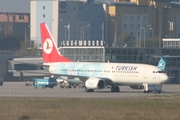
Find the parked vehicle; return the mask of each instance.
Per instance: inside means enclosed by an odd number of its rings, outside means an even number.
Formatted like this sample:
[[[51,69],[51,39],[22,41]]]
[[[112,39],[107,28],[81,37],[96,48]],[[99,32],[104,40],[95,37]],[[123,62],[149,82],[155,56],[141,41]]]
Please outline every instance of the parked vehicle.
[[[160,93],[162,90],[162,85],[160,84],[143,84],[143,89],[141,90],[144,90],[144,93],[154,92],[155,93]]]
[[[29,80],[25,80],[25,86],[31,86],[31,81]]]
[[[46,87],[50,87],[51,89],[56,86],[57,86],[57,84],[56,79],[52,78],[33,78],[32,82],[32,86],[34,86],[36,90],[36,88],[41,88],[45,89]]]

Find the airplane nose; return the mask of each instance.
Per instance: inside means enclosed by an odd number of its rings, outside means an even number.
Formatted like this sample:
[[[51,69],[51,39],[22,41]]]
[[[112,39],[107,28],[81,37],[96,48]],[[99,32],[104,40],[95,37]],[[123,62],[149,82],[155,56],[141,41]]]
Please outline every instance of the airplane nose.
[[[167,82],[169,78],[168,77],[165,73],[161,78],[162,82],[162,83],[166,83]]]

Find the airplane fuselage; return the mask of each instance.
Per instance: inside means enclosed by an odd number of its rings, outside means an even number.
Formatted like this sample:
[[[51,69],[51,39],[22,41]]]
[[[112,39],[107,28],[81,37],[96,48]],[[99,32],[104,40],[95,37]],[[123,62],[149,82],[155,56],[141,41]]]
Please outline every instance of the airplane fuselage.
[[[154,84],[160,84],[165,83],[168,79],[167,75],[166,74],[162,72],[162,70],[153,65],[141,64],[121,63],[98,63],[78,62],[64,62],[58,63],[54,62],[55,63],[47,63],[45,64],[50,65],[49,70],[50,73],[63,75],[72,76],[92,77],[101,78],[105,78],[111,80],[113,84],[120,85],[142,85],[143,83]],[[82,84],[82,80],[78,81],[77,79],[76,83],[81,82]]]

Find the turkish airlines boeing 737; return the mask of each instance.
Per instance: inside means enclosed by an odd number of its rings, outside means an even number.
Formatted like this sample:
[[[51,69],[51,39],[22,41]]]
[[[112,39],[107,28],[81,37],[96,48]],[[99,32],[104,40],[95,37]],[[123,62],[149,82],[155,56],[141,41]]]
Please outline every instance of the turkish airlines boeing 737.
[[[44,65],[52,75],[64,76],[67,77],[67,82],[69,78],[70,79],[78,78],[80,83],[84,82],[85,84],[85,88],[86,92],[93,92],[95,88],[96,89],[102,89],[109,85],[111,86],[111,91],[114,92],[119,92],[119,86],[123,85],[132,86],[142,86],[143,83],[152,84],[161,84],[165,83],[168,79],[168,77],[159,67],[151,65],[146,64],[120,63],[104,63],[82,62],[73,62],[69,59],[61,55],[52,37],[46,24],[41,22],[40,27],[42,42],[42,47],[43,59]],[[163,69],[165,64],[161,63],[165,62],[161,60],[160,64]]]

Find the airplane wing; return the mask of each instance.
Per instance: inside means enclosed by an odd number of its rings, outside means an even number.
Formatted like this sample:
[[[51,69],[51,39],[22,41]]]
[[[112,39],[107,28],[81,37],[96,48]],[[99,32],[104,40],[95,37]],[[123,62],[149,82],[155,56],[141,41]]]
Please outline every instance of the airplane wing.
[[[71,75],[57,74],[53,74],[47,71],[48,72],[39,72],[27,71],[27,73],[42,74],[47,74],[45,75],[51,77],[55,78],[59,78],[63,76],[63,77],[67,77],[68,78],[63,78],[64,80],[68,82],[72,82],[73,79],[78,78],[79,78],[79,80],[85,83],[88,79],[100,79],[105,81],[106,83],[106,85],[112,85],[113,83],[111,79],[110,78],[96,77],[98,78],[94,77],[80,76],[75,75]],[[26,73],[26,71],[23,71],[23,73]],[[21,72],[20,70],[19,72]]]

